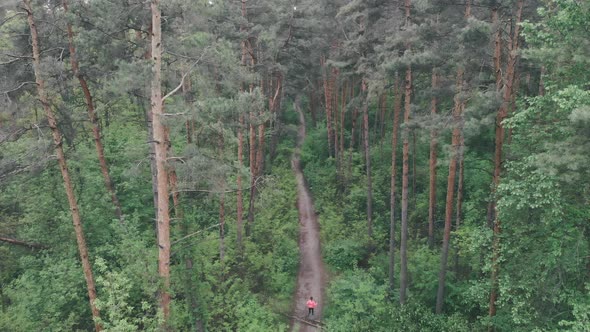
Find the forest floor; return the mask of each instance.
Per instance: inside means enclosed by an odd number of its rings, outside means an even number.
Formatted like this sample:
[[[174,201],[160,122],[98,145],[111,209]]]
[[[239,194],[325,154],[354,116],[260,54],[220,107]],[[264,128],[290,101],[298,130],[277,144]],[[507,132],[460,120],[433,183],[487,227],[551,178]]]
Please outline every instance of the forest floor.
[[[299,114],[300,122],[298,133],[297,146],[292,159],[292,166],[296,176],[297,184],[297,206],[299,214],[300,232],[299,242],[300,252],[300,262],[294,304],[293,319],[291,323],[291,330],[303,332],[320,330],[322,311],[325,302],[324,297],[326,282],[327,281],[321,253],[319,230],[319,225],[310,192],[302,172],[300,161],[300,149],[306,134],[304,115],[296,101],[295,108]],[[311,296],[317,303],[314,315],[309,318],[306,303]]]

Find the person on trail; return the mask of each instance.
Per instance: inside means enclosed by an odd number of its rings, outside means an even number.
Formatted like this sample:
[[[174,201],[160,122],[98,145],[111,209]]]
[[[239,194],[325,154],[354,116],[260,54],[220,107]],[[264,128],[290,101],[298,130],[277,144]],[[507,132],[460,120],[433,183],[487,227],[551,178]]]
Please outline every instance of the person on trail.
[[[313,297],[309,297],[311,298],[307,301],[308,313],[308,318],[311,314],[312,317],[314,314],[314,309],[317,305],[317,302],[313,300]]]

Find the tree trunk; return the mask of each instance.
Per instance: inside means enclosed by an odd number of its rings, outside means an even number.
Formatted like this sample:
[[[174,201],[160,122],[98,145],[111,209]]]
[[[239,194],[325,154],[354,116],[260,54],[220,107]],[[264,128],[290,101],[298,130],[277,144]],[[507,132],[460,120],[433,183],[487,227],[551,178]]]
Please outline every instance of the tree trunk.
[[[493,189],[495,191],[500,182],[502,163],[502,157],[504,138],[504,129],[503,120],[506,118],[509,105],[512,99],[513,88],[513,84],[515,77],[516,64],[518,59],[518,52],[519,44],[518,42],[520,25],[524,0],[519,0],[517,4],[517,9],[515,26],[509,46],[509,51],[506,70],[506,83],[504,89],[502,104],[498,110],[496,120],[496,132],[494,162]],[[489,318],[495,316],[496,312],[496,303],[498,296],[498,281],[499,269],[498,262],[500,254],[500,246],[499,239],[501,231],[501,222],[497,215],[496,197],[492,197],[493,203],[493,215],[494,219],[493,226],[492,267],[491,284],[491,288],[489,304]],[[490,325],[489,330],[494,330],[493,325]]]
[[[278,144],[280,128],[279,113],[281,109],[282,96],[283,92],[282,85],[282,74],[277,74],[274,96],[271,98],[269,98],[269,108],[271,115],[272,122],[271,131],[271,141],[269,149],[270,160],[269,167],[274,160],[276,156],[276,148]]]
[[[33,66],[39,99],[44,109],[48,122],[48,124],[51,129],[59,164],[70,209],[80,257],[86,282],[92,315],[96,331],[101,331],[102,327],[99,322],[100,318],[100,314],[98,309],[95,305],[96,295],[96,289],[91,266],[80,215],[63,148],[62,141],[62,136],[57,126],[57,122],[54,114],[51,108],[45,87],[45,82],[40,71],[41,69],[39,40],[30,0],[23,0],[24,5],[30,29],[33,55]]]
[[[219,228],[220,234],[220,247],[219,252],[220,258],[220,262],[224,263],[225,251],[225,194],[221,193],[220,199],[219,214],[220,230]]]
[[[223,190],[225,190],[225,179],[222,181],[222,193],[220,194],[219,211],[219,227],[220,237],[219,252],[220,262],[223,263],[225,255],[225,194]],[[223,131],[221,130],[219,141],[219,157],[223,159],[224,151],[224,142]]]
[[[347,85],[348,81],[344,79],[343,83],[342,90],[341,111],[340,109],[341,116],[340,117],[340,148],[339,146],[340,151],[339,155],[341,160],[340,165],[341,163],[341,168],[343,168],[344,156],[344,130],[347,101],[348,95],[347,97],[348,87]]]
[[[316,121],[317,123],[316,114],[316,97],[314,92],[315,88],[316,87],[312,86],[311,87],[309,91],[310,107],[310,111],[312,120],[312,124],[315,129],[316,126]]]
[[[76,49],[74,45],[73,32],[72,26],[68,20],[67,27],[67,33],[69,45],[70,57],[70,61],[74,75],[78,80],[84,94],[88,114],[90,122],[92,125],[92,130],[100,166],[101,172],[104,178],[105,186],[111,197],[111,200],[115,208],[115,214],[121,223],[123,220],[121,206],[113,186],[104,154],[104,149],[101,138],[101,133],[96,112],[94,108],[93,99],[86,80],[80,71],[78,61],[76,57]],[[66,14],[68,13],[68,7],[67,0],[62,0],[63,7]]]
[[[363,140],[365,156],[366,169],[367,183],[367,232],[369,240],[369,243],[371,243],[372,233],[372,189],[371,166],[371,162],[369,138],[369,130],[368,107],[368,103],[369,103],[366,83],[363,80],[363,91],[366,96],[365,103],[363,107],[363,130],[364,134],[363,136],[364,140]]]
[[[412,129],[411,131],[412,135],[412,177],[411,175],[412,183],[412,209],[416,211],[416,205],[417,195],[416,193],[417,183],[416,179],[417,175],[416,159],[417,151],[417,146],[416,129]]]
[[[337,80],[338,72],[336,69],[333,73],[334,73],[334,82],[332,90],[332,109],[333,117],[332,115],[333,120],[332,131],[331,135],[334,146],[333,150],[334,152],[334,157],[336,165],[336,172],[338,175],[339,163],[339,153],[338,149],[339,145],[338,137],[339,121],[339,89]]]
[[[401,93],[399,85],[399,79],[397,71],[394,86],[394,94],[395,98],[393,123],[392,134],[392,160],[391,164],[390,211],[390,230],[389,253],[389,289],[391,294],[393,294],[395,280],[394,276],[395,270],[394,271],[395,263],[395,207],[396,185],[396,153],[398,141],[399,116],[401,112]]]
[[[405,106],[403,135],[403,153],[402,188],[401,221],[400,256],[400,303],[405,305],[406,297],[406,293],[408,286],[407,263],[407,250],[408,228],[408,195],[409,173],[409,122],[411,110],[411,99],[412,77],[412,71],[410,66],[406,71],[405,88]],[[406,4],[410,2],[406,0]]]
[[[325,104],[325,108],[327,131],[327,139],[329,156],[332,157],[332,87],[332,74],[328,70],[325,64],[325,56],[321,60],[324,74],[323,80],[324,90]]]
[[[256,136],[254,123],[254,115],[251,110],[250,115],[249,145],[250,177],[251,175],[250,184],[250,189],[249,206],[247,222],[246,227],[246,236],[250,236],[251,232],[251,228],[254,222],[254,203],[256,192],[257,167],[256,162]]]
[[[405,86],[405,93],[404,104],[405,102],[403,137],[402,188],[401,221],[400,252],[400,304],[405,304],[406,300],[406,293],[408,286],[407,257],[408,221],[408,204],[409,148],[409,122],[411,110],[412,73],[411,65],[409,65],[406,71]],[[410,18],[411,0],[405,0],[405,24],[408,29],[410,25]],[[411,46],[408,42],[406,45],[407,52],[411,52]]]
[[[438,103],[435,90],[438,88],[438,79],[436,71],[433,69],[432,76],[432,83],[433,95],[431,101],[431,115],[433,120],[431,132],[430,133],[431,138],[430,143],[429,173],[429,192],[428,225],[428,245],[431,250],[434,244],[434,221],[436,210],[436,176],[437,154],[437,138],[438,134],[435,128],[434,120],[436,116]]]
[[[353,150],[355,143],[355,136],[356,124],[358,116],[358,107],[355,107],[352,117],[351,138],[351,140],[349,148],[349,155],[347,168],[348,178],[352,178],[352,162]]]
[[[243,139],[244,117],[241,113],[239,117],[238,138],[238,162],[237,185],[237,232],[237,243],[238,251],[241,251],[243,242],[242,240],[243,220],[243,203],[242,180],[241,171],[243,167]]]
[[[161,15],[159,5],[159,0],[151,0],[152,24],[152,68],[151,97],[151,109],[153,117],[152,121],[155,146],[155,154],[157,174],[158,202],[157,232],[158,248],[158,270],[162,283],[159,290],[160,306],[163,313],[164,324],[166,327],[170,312],[170,228],[168,186],[167,154],[169,143],[167,139],[166,128],[162,122],[163,110],[163,101],[161,93]]]
[[[380,95],[379,102],[380,113],[378,126],[379,130],[378,137],[379,137],[380,149],[380,157],[383,158],[383,151],[384,135],[384,131],[386,119],[387,99],[387,92],[386,94],[385,92]]]
[[[455,227],[455,231],[459,230],[460,224],[461,224],[462,212],[463,189],[464,185],[464,147],[465,149],[464,141],[464,137],[462,134],[460,141],[460,145],[458,158],[459,166],[459,176],[457,188],[456,214]],[[459,253],[458,248],[456,248],[454,261],[455,271],[457,274],[459,271]],[[462,114],[464,110],[463,107]],[[461,106],[464,107],[464,105]]]
[[[452,219],[453,205],[457,160],[459,154],[461,133],[461,123],[462,103],[461,98],[463,75],[463,70],[459,68],[457,75],[457,91],[455,97],[455,105],[453,113],[453,119],[454,127],[452,135],[452,148],[451,157],[449,163],[449,172],[448,176],[446,200],[445,217],[445,222],[442,248],[441,255],[436,304],[436,314],[442,313],[444,298],[444,293],[446,273],[450,240],[450,236]]]
[[[538,92],[539,96],[544,96],[545,94],[544,78],[545,72],[546,71],[545,66],[541,66],[539,80],[539,90]]]

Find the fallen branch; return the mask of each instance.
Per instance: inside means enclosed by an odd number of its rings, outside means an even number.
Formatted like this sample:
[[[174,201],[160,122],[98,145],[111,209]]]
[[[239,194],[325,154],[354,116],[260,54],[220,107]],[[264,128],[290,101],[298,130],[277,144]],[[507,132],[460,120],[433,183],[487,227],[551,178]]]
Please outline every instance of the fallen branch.
[[[6,237],[0,236],[0,241],[16,245],[27,247],[33,249],[47,249],[48,247],[42,244],[36,243],[32,243],[24,241]]]
[[[322,329],[322,327],[321,322],[317,321],[313,321],[307,320],[300,318],[301,317],[286,315],[289,317],[294,319],[298,321],[306,324],[317,328]]]

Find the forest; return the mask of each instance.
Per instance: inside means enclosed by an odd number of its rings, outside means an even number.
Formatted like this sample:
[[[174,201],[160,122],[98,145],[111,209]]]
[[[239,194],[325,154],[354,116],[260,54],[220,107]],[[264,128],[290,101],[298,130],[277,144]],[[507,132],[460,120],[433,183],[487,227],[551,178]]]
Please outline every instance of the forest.
[[[4,0],[0,2],[0,332],[67,331],[343,331],[573,331],[590,332],[590,0]],[[308,308],[310,296],[318,302],[313,316]]]

